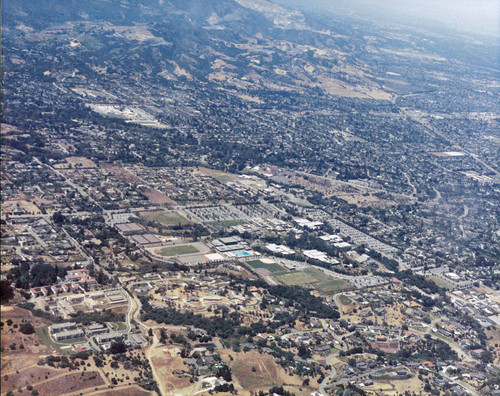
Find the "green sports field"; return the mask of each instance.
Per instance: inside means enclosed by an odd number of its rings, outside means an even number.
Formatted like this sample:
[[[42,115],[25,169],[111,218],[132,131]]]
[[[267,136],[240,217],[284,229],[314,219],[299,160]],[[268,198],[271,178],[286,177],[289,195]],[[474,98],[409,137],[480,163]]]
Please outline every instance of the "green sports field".
[[[183,225],[188,224],[188,220],[175,211],[157,211],[153,212],[142,212],[140,216],[148,220],[156,222],[166,226],[174,226],[179,224]]]
[[[286,273],[287,271],[277,263],[265,263],[260,260],[251,260],[253,261],[248,261],[244,263],[253,269],[257,269],[260,268],[266,269],[274,275],[277,275]]]
[[[197,248],[191,245],[178,245],[180,246],[175,246],[162,248],[158,254],[169,257],[172,256],[182,255],[194,253],[198,253],[199,251]]]

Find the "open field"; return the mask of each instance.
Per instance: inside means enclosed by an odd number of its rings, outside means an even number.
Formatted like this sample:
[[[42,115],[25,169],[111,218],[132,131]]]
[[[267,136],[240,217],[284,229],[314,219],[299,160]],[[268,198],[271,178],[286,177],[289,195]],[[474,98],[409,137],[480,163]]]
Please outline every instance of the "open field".
[[[500,332],[498,328],[494,328],[491,330],[486,330],[486,333],[487,337],[492,339],[491,341],[491,345],[500,344]],[[500,365],[500,352],[497,348],[496,354],[495,352],[493,352],[494,360],[494,364],[499,365]]]
[[[28,386],[63,374],[68,373],[68,369],[55,369],[48,367],[41,367],[37,365],[30,367],[7,374],[2,369],[1,387],[3,392],[10,390],[14,390]]]
[[[344,295],[340,295],[339,298],[340,303],[343,305],[351,305],[353,302],[348,296]]]
[[[291,377],[286,374],[283,368],[274,362],[274,358],[270,355],[266,354],[260,354],[256,351],[245,352],[236,353],[230,352],[234,359],[230,365],[233,375],[233,379],[245,389],[241,393],[239,388],[238,391],[241,394],[249,394],[249,392],[267,389],[273,386],[280,386],[285,385],[285,388],[298,395],[299,393],[297,388],[301,385],[302,381],[299,377]],[[290,385],[295,387],[290,389]],[[254,366],[255,371],[251,370]],[[310,394],[310,391],[304,394]]]
[[[253,261],[248,261],[244,263],[253,269],[262,268],[268,270],[271,274],[276,275],[283,274],[287,272],[283,267],[276,263],[264,263],[263,261],[259,260],[251,260]]]
[[[177,203],[168,197],[168,196],[153,188],[149,187],[150,188],[144,189],[140,192],[149,199],[149,201],[154,204],[161,204],[159,205],[165,204],[176,205]]]
[[[220,171],[202,167],[201,167],[197,169],[202,174],[210,176],[222,182],[227,181],[232,181],[237,180],[237,177],[234,175]]]
[[[180,370],[189,371],[189,367],[184,364],[183,359],[172,350],[170,351],[165,347],[159,347],[148,350],[148,353],[151,357],[152,366],[160,381],[159,386],[160,390],[162,390],[164,394],[170,394],[174,391],[179,394],[190,394],[194,387],[187,377],[177,375],[172,372],[176,370]]]
[[[34,204],[33,203],[26,200],[17,200],[15,201],[7,201],[3,202],[2,206],[2,210],[3,208],[6,214],[12,211],[8,209],[12,206],[16,205],[23,209],[24,210],[29,214],[41,214],[41,212],[39,208]]]
[[[58,169],[79,168],[95,168],[97,167],[95,163],[90,159],[83,157],[79,157],[76,156],[72,157],[68,157],[64,159],[65,163],[54,164],[54,168]]]
[[[374,380],[374,384],[370,386],[363,388],[366,392],[381,394],[394,395],[399,394],[403,394],[407,391],[411,394],[415,393],[420,394],[421,390],[423,394],[426,392],[423,392],[424,383],[416,377],[411,378],[403,380]]]
[[[150,392],[135,385],[130,386],[121,387],[111,390],[107,390],[91,392],[87,393],[88,395],[97,396],[97,395],[102,396],[146,396],[155,394],[157,393]]]
[[[85,372],[80,372],[68,373],[58,377],[41,382],[32,386],[38,391],[40,395],[59,395],[71,392],[75,392],[87,388],[93,388],[106,384],[100,373],[96,371],[87,371]]]
[[[33,317],[29,311],[16,307],[6,307],[2,306],[1,316],[2,320],[5,324],[2,328],[1,333],[1,345],[4,351],[1,355],[1,365],[2,373],[7,373],[14,372],[18,370],[20,371],[37,363],[39,358],[38,356],[52,353],[53,349],[44,345],[36,333],[28,335],[22,334],[13,325],[19,325],[22,321],[29,322],[36,328],[45,326],[47,322],[39,318]],[[9,318],[13,323],[11,327],[6,324]],[[14,346],[14,350],[11,346]]]
[[[279,280],[284,283],[291,286],[297,285],[298,286],[309,284],[317,282],[317,279],[312,276],[304,271],[296,271],[298,272],[293,272],[278,276]]]
[[[194,246],[192,245],[179,245],[177,246],[167,247],[160,249],[155,250],[155,253],[159,254],[159,255],[168,257],[188,254],[201,252]]]
[[[147,220],[156,222],[166,226],[172,226],[181,224],[182,225],[189,224],[188,220],[175,211],[156,211],[152,212],[141,212],[140,215]]]
[[[352,286],[345,282],[341,280],[330,280],[324,282],[318,283],[314,285],[315,288],[322,293],[329,294],[348,289],[352,288]]]
[[[105,169],[110,172],[117,178],[127,183],[135,184],[139,184],[143,183],[141,179],[135,175],[125,168],[120,166],[114,165],[105,165],[104,168]]]
[[[303,271],[303,272],[309,275],[316,280],[320,282],[325,280],[327,277],[324,273],[314,268],[308,268],[304,270]]]
[[[440,277],[436,276],[432,276],[427,279],[429,279],[433,281],[440,287],[442,287],[448,290],[454,290],[455,288],[455,286],[449,282],[445,280]]]

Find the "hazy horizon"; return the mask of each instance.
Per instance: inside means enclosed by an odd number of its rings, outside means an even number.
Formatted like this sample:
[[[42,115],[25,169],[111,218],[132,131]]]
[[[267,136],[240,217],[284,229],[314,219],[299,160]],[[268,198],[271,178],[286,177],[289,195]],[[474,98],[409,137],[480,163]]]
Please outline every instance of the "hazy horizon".
[[[472,33],[492,36],[500,38],[500,1],[494,0],[348,0],[309,0],[305,2],[298,0],[277,0],[281,5],[290,4],[303,9],[320,10],[333,12],[350,13],[362,17],[381,19],[393,22],[399,22],[405,24],[427,22],[434,25],[452,29],[465,33]]]

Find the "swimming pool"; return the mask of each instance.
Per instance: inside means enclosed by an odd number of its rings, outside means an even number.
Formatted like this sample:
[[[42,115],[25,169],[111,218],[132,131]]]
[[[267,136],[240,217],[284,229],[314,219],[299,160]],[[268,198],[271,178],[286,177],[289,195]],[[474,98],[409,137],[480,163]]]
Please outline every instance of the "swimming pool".
[[[233,254],[237,257],[241,257],[250,256],[250,253],[245,251],[241,252],[237,252]]]

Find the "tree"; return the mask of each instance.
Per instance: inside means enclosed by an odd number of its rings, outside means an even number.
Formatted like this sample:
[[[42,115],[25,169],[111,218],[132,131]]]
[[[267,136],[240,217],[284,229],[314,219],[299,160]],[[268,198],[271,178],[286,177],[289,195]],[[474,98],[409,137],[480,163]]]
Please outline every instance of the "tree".
[[[59,225],[65,222],[65,218],[66,219],[64,215],[62,215],[62,213],[58,211],[53,214],[52,219],[55,224]]]
[[[35,333],[35,329],[33,325],[31,323],[27,322],[28,323],[21,323],[20,326],[20,332],[27,335]]]
[[[125,353],[127,349],[126,345],[125,344],[122,340],[120,340],[112,343],[109,350],[111,354]]]
[[[231,382],[232,378],[231,371],[228,366],[224,365],[217,370],[216,377],[222,377],[225,381],[230,382]]]
[[[7,303],[10,299],[12,299],[14,295],[14,291],[11,286],[9,281],[5,279],[2,279],[0,283],[0,292],[1,292],[0,296],[1,300],[0,299],[1,304]]]
[[[306,357],[310,357],[310,352],[306,346],[304,345],[300,345],[298,348],[298,356],[303,358]]]

